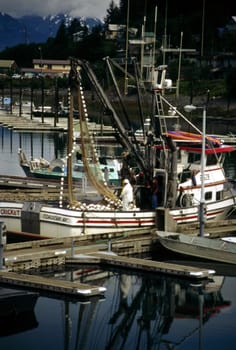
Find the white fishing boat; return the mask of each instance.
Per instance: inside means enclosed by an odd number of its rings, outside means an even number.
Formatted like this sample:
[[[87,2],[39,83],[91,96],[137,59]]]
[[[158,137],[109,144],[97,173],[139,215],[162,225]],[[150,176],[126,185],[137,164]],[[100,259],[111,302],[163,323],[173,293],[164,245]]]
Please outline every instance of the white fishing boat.
[[[161,84],[153,83],[154,114],[147,133],[144,133],[144,139],[140,147],[140,139],[137,143],[133,134],[130,136],[110,101],[98,82],[88,63],[72,59],[70,79],[71,84],[70,107],[71,112],[68,121],[68,134],[67,177],[70,200],[65,206],[63,202],[63,189],[60,193],[58,205],[46,205],[40,201],[20,203],[1,201],[0,206],[0,220],[6,223],[8,231],[21,232],[29,232],[51,237],[64,237],[85,234],[105,234],[121,232],[143,228],[150,230],[161,226],[168,221],[168,226],[175,227],[181,223],[199,222],[199,205],[201,198],[202,179],[204,179],[205,197],[204,215],[206,220],[216,221],[224,219],[234,210],[236,197],[226,179],[223,167],[224,156],[228,153],[234,151],[234,147],[225,145],[217,138],[206,136],[206,147],[202,155],[202,133],[188,119],[166,100],[164,96],[166,66],[162,66],[159,71],[161,75]],[[88,114],[81,81],[77,69],[78,64],[85,71],[95,87],[104,106],[109,112],[125,151],[124,153],[134,158],[142,176],[143,183],[137,181],[134,187],[135,199],[130,205],[128,210],[122,210],[122,204],[119,195],[107,183],[101,170],[94,140],[88,126]],[[75,103],[77,103],[80,117],[80,145],[84,170],[88,179],[103,199],[100,203],[86,204],[77,200],[73,192],[73,164],[72,160],[76,147],[73,137],[73,112]],[[158,200],[157,207],[152,207],[151,202],[153,177],[158,181]],[[173,130],[173,121],[180,123],[180,119],[196,132]],[[203,161],[205,163],[203,175],[201,165]],[[171,120],[172,131],[167,123]],[[128,157],[123,160],[128,161]]]

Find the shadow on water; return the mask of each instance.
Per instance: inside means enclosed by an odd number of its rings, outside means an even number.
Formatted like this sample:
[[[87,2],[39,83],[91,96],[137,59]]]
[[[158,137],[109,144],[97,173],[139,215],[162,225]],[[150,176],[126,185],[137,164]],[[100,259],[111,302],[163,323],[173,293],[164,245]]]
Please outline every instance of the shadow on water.
[[[154,349],[161,348],[172,349],[190,341],[194,345],[194,349],[201,349],[201,333],[205,324],[214,316],[219,315],[224,308],[230,307],[230,301],[224,299],[222,295],[221,290],[224,280],[224,276],[217,276],[209,280],[196,281],[163,275],[146,274],[120,269],[105,270],[93,265],[86,265],[78,267],[62,268],[55,272],[48,270],[40,273],[46,276],[106,287],[106,291],[103,298],[87,300],[72,301],[67,298],[57,300],[63,310],[62,319],[65,329],[67,349]]]

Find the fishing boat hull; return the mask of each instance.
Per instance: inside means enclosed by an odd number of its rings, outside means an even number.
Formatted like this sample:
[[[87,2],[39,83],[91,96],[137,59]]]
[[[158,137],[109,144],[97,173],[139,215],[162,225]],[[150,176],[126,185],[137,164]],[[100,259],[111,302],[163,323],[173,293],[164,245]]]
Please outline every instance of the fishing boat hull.
[[[206,221],[217,221],[226,219],[228,215],[232,210],[235,206],[235,198],[236,197],[232,196],[215,202],[210,202],[206,204],[204,217]],[[199,222],[199,206],[192,206],[190,207],[185,207],[173,209],[170,209],[170,214],[176,223],[177,224],[186,224],[190,223]]]
[[[219,262],[232,264],[236,264],[236,245],[233,243],[224,241],[220,239],[213,239],[184,234],[167,234],[162,232],[158,232],[158,237],[161,244],[167,249],[180,254],[211,260]]]
[[[62,178],[67,179],[67,169],[66,165],[65,160],[61,159],[53,159],[50,163],[44,159],[38,159],[28,160],[23,150],[19,149],[18,153],[19,159],[19,164],[27,177],[32,177],[40,179],[49,179],[56,180],[60,181]],[[105,168],[107,171],[107,180],[110,185],[120,185],[120,179],[119,175],[118,166],[115,159],[111,159],[103,157],[103,161],[104,163],[99,165],[105,179]],[[81,183],[88,180],[85,171],[82,161],[79,160],[74,163],[73,162],[72,180]],[[90,164],[91,168],[94,168],[94,165]]]
[[[84,234],[93,234],[114,233],[123,232],[140,228],[145,228],[150,229],[155,227],[155,212],[153,211],[142,212],[138,211],[81,211],[42,207],[40,214],[40,221],[41,231],[49,233],[51,237],[59,237],[67,232],[67,236],[74,236]]]
[[[5,223],[8,231],[17,232],[27,232],[41,235],[45,237],[56,238],[75,236],[87,234],[102,234],[124,232],[141,228],[152,229],[156,227],[156,211],[147,211],[133,210],[129,211],[101,210],[97,211],[93,210],[88,211],[76,210],[45,206],[35,203],[19,204],[11,202],[5,203],[0,203],[0,220]]]
[[[158,227],[158,216],[156,210],[142,210],[136,209],[127,211],[117,210],[97,209],[85,210],[80,210],[63,208],[51,206],[44,206],[37,202],[16,203],[14,202],[0,202],[0,221],[4,222],[8,231],[33,233],[52,238],[59,238],[72,236],[76,236],[84,234],[102,234],[124,232],[141,228],[152,229]],[[181,208],[169,211],[170,218],[176,225],[181,224],[198,222],[198,207],[192,207],[190,208]],[[207,221],[216,221],[225,219],[232,207],[233,198],[221,202],[221,207],[211,204],[207,208],[206,217]]]

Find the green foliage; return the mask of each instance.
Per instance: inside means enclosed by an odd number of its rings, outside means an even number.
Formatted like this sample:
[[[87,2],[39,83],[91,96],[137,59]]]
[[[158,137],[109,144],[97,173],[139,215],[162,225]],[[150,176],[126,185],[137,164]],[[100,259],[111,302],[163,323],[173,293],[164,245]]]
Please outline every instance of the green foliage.
[[[176,5],[176,0],[146,0],[142,1],[132,0],[120,0],[119,5],[113,0],[111,0],[104,19],[106,29],[109,23],[123,24],[127,24],[127,6],[130,5],[129,12],[129,25],[138,28],[137,38],[139,38],[145,18],[145,32],[154,31],[154,16],[156,6],[158,8],[156,29],[157,37],[157,48],[161,46],[164,31],[165,17],[167,15],[167,29],[168,42],[171,47],[179,47],[180,43],[180,33],[183,32],[183,47],[200,50],[201,43],[202,17],[202,2],[190,2],[187,0],[183,0]],[[96,73],[103,78],[102,71],[103,64],[98,64],[105,56],[116,57],[117,54],[115,41],[107,40],[104,33],[104,28],[100,26],[95,27],[90,34],[86,26],[82,26],[79,20],[74,19],[69,27],[65,27],[65,22],[61,24],[55,38],[48,38],[47,43],[24,45],[19,45],[15,47],[7,49],[0,53],[0,59],[14,59],[19,67],[32,67],[32,60],[40,57],[39,46],[41,47],[43,59],[67,59],[71,56],[87,60],[95,64],[97,71]],[[206,1],[205,16],[204,47],[204,54],[209,54],[209,58],[216,52],[220,51],[235,50],[236,44],[236,33],[225,30],[220,32],[217,28],[224,25],[228,22],[230,11],[229,0],[225,0],[225,5],[222,9],[222,3]],[[194,94],[201,94],[205,87],[202,81],[206,81],[207,88],[210,88],[212,93],[217,96],[224,95],[235,96],[236,85],[235,72],[232,70],[225,80],[217,80],[217,83],[213,83],[213,78],[210,66],[201,66],[183,58],[181,68],[181,91],[185,90]],[[175,82],[178,77],[178,59],[168,62],[169,77]],[[80,41],[74,42],[74,33],[79,33]]]
[[[225,83],[224,79],[212,80],[206,80],[200,79],[195,81],[187,80],[181,81],[180,86],[180,94],[187,96],[200,96],[204,95],[209,89],[211,98],[220,98],[225,97],[226,93],[226,90]]]
[[[19,67],[32,67],[32,62],[33,58],[37,57],[36,54],[38,55],[38,48],[39,44],[28,44],[30,45],[24,44],[23,44],[10,48],[8,48],[0,53],[0,59],[11,59],[15,61]]]
[[[87,39],[82,41],[77,44],[76,49],[75,56],[81,58],[81,59],[85,59],[91,62],[96,62],[94,61],[100,60],[107,56],[109,56],[113,57],[115,54],[115,43],[112,41],[106,40],[104,36],[99,32],[94,31],[94,32],[86,37],[86,38]]]
[[[121,12],[119,8],[115,3],[113,0],[112,0],[109,5],[109,9],[108,7],[107,12],[105,19],[104,17],[104,21],[106,25],[107,27],[108,25],[109,24],[113,24],[120,23],[121,19]]]
[[[235,98],[236,96],[236,68],[231,68],[226,76],[225,82],[226,84],[226,89],[228,98]]]

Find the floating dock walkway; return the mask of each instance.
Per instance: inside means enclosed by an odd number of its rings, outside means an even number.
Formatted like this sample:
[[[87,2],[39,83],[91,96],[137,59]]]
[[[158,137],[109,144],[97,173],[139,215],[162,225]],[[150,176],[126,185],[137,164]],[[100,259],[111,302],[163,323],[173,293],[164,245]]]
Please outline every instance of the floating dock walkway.
[[[115,235],[111,238],[107,235],[85,237],[84,236],[65,239],[49,239],[11,244],[7,244],[4,250],[4,268],[0,270],[0,283],[22,287],[35,290],[72,295],[79,297],[89,297],[102,295],[106,291],[104,287],[93,286],[86,284],[82,284],[77,281],[67,281],[28,274],[26,273],[32,268],[38,268],[45,266],[64,264],[77,265],[96,264],[104,267],[109,266],[142,271],[152,273],[158,273],[171,275],[198,280],[211,278],[215,272],[211,269],[205,269],[194,267],[136,258],[125,256],[131,253],[142,253],[150,251],[150,247],[159,242],[156,234],[148,234],[140,229],[141,232],[129,233],[129,236]]]
[[[67,132],[68,126],[68,117],[58,117],[56,121],[54,117],[38,117],[27,115],[18,116],[18,115],[1,112],[0,115],[0,126],[5,127],[12,130],[16,132],[35,132],[33,133],[42,132]],[[93,122],[89,122],[89,127],[92,132],[96,135],[96,142],[100,144],[112,144],[117,143],[115,136],[116,132],[113,126],[108,125],[104,125]],[[79,120],[74,120],[74,124],[75,130],[79,129]],[[77,136],[76,141],[81,140]]]
[[[38,132],[63,132],[66,130],[65,127],[65,122],[61,125],[59,122],[56,126],[51,122],[48,121],[48,118],[44,118],[44,122],[38,118],[32,118],[31,119],[29,115],[25,116],[20,116],[22,117],[12,114],[0,112],[0,126],[6,127],[15,131],[21,131],[28,132],[26,131],[33,132],[31,131]]]
[[[89,297],[101,295],[106,291],[106,288],[97,286],[93,286],[76,282],[67,281],[63,280],[48,278],[40,276],[15,273],[15,272],[0,271],[0,283],[21,287],[56,293],[64,294],[83,297]]]
[[[97,258],[96,263],[118,267],[121,268],[126,268],[134,270],[140,270],[144,272],[157,273],[161,273],[195,279],[199,279],[208,278],[216,272],[210,269],[201,269],[194,267],[175,264],[157,261],[141,259],[137,258],[117,256],[113,254],[104,252],[100,252],[98,253],[92,253],[84,257],[84,255],[66,259],[67,264],[69,262],[74,264],[79,262],[80,263],[86,259],[89,261],[90,257],[94,261],[93,259]]]

